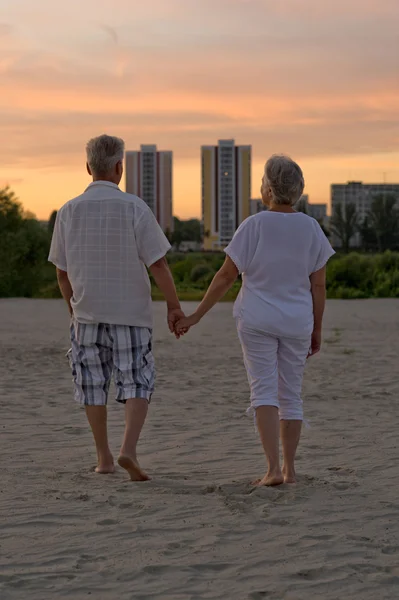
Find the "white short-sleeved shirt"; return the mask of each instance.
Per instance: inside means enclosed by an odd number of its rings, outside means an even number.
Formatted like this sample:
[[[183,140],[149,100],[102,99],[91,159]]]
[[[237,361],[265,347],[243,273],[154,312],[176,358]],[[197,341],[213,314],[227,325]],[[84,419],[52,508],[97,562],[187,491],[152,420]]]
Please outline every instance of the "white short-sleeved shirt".
[[[334,253],[330,244],[317,221],[302,213],[286,213],[270,211],[264,211],[245,220],[238,229],[233,239],[225,251],[235,264],[242,275],[243,285],[234,307],[234,315],[242,320],[248,327],[277,336],[295,338],[307,338],[313,330],[313,305],[310,282],[310,275],[323,267]]]
[[[91,184],[82,195],[66,203],[58,212],[50,251],[49,260],[62,270],[67,272],[73,291],[72,306],[75,318],[82,323],[104,323],[146,327],[152,327],[151,291],[149,278],[146,268],[165,256],[169,249],[170,245],[149,207],[138,197],[122,192],[117,185],[106,181],[96,181]]]

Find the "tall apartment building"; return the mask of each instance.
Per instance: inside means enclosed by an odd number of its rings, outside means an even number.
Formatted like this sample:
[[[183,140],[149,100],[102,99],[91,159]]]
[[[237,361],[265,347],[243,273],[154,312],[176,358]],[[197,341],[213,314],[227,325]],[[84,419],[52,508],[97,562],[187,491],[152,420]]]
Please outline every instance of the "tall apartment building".
[[[355,182],[353,181],[346,184],[331,184],[331,203],[332,215],[334,215],[337,206],[341,204],[344,208],[347,204],[354,204],[356,208],[359,218],[361,223],[367,215],[371,208],[372,203],[375,196],[386,194],[397,196],[397,205],[399,205],[399,184],[384,183],[376,184],[364,184],[361,182]],[[351,240],[351,246],[356,247],[360,245],[361,241],[360,234],[357,233]],[[333,235],[332,240],[333,246],[340,247],[340,240]]]
[[[173,159],[171,151],[158,151],[156,145],[141,145],[140,151],[127,151],[125,162],[126,192],[136,195],[143,199],[152,210],[160,225],[164,232],[173,230],[172,183],[172,165]]]
[[[233,140],[219,140],[217,146],[202,146],[201,150],[202,168],[202,218],[204,233],[204,250],[219,250],[227,246],[241,222],[247,218],[250,214],[251,174],[251,146],[236,146]]]

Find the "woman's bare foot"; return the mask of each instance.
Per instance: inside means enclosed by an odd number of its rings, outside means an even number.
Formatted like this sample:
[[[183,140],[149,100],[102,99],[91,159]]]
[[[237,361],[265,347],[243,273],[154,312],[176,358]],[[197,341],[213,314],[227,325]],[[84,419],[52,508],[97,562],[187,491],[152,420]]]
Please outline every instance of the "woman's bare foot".
[[[119,455],[118,462],[119,466],[126,470],[129,474],[131,481],[147,481],[151,479],[141,468],[137,460],[134,458],[124,455]]]
[[[288,469],[284,467],[283,467],[282,471],[284,479],[284,483],[289,484],[296,484],[296,476],[295,469]]]
[[[284,483],[284,478],[281,472],[280,470],[280,472],[272,473],[268,473],[261,479],[259,479],[253,482],[253,485],[258,486],[275,486],[280,485]]]
[[[111,474],[115,472],[115,467],[113,463],[112,464],[106,465],[98,465],[95,469],[95,473],[100,474]]]
[[[115,472],[114,460],[112,455],[109,450],[107,453],[102,454],[98,453],[97,458],[98,458],[97,467],[93,470],[98,474],[111,474]]]

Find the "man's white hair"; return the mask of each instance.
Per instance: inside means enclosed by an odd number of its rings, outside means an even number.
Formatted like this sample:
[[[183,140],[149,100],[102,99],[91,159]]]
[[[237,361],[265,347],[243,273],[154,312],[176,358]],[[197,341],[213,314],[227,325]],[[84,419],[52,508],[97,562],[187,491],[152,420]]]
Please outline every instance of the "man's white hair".
[[[271,190],[273,201],[276,204],[293,206],[299,199],[302,195],[305,186],[303,174],[301,169],[297,163],[287,156],[283,155],[273,155],[267,162],[265,166],[265,183],[269,185]]]
[[[118,162],[123,161],[125,145],[124,141],[117,137],[106,135],[105,134],[98,137],[93,138],[88,142],[86,147],[87,161],[93,175],[97,176],[105,176],[110,174],[113,170]]]

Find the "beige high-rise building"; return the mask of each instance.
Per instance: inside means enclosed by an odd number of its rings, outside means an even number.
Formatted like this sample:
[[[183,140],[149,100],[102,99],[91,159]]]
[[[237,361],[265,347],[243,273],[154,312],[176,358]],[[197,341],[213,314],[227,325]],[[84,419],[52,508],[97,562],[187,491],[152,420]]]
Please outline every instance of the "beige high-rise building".
[[[251,173],[251,146],[236,146],[233,140],[219,140],[217,146],[202,146],[201,150],[202,170],[202,217],[204,236],[204,250],[221,250],[228,245],[240,223],[250,215]]]
[[[171,151],[158,151],[156,145],[141,145],[140,151],[126,151],[125,164],[126,192],[136,195],[143,199],[152,210],[160,225],[164,232],[173,230],[172,180],[172,170],[173,156]]]

